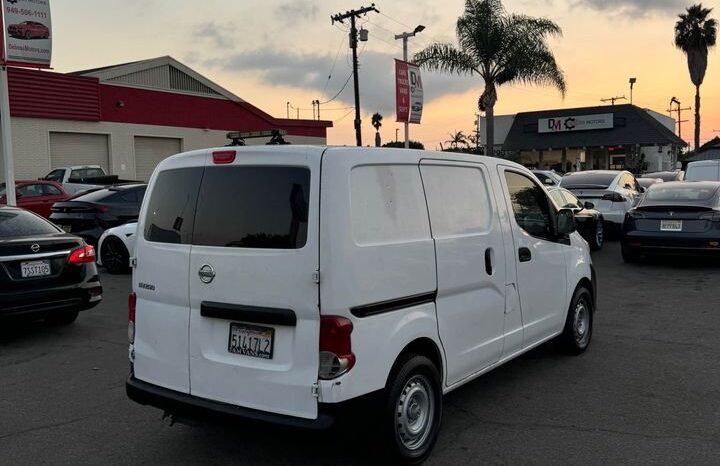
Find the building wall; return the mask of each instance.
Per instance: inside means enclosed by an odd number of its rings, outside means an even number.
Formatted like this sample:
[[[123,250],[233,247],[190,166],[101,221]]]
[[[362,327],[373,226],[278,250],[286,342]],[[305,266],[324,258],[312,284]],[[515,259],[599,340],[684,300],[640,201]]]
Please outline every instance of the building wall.
[[[513,124],[515,119],[515,115],[500,115],[494,117],[494,144],[497,149],[501,149]],[[479,133],[481,141],[481,145],[484,145],[487,139],[487,120],[485,117],[481,117],[479,123]]]
[[[163,126],[105,122],[92,122],[31,118],[12,118],[14,160],[16,179],[34,179],[44,176],[52,169],[50,159],[50,132],[77,132],[109,135],[111,173],[127,179],[136,179],[134,148],[134,136],[166,137],[182,139],[181,147],[183,151],[228,145],[229,141],[226,137],[227,131],[211,130]],[[326,144],[326,138],[322,137],[288,135],[284,138],[293,144],[305,144],[322,145]],[[267,139],[248,139],[247,144],[264,144]],[[0,156],[0,179],[4,180],[4,169]]]

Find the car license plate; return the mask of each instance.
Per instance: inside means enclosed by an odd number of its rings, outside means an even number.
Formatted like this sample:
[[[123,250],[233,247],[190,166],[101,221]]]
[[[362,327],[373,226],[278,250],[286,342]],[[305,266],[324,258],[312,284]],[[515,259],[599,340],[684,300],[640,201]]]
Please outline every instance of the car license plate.
[[[21,274],[22,278],[30,278],[48,276],[52,273],[51,272],[50,261],[46,260],[42,260],[43,261],[23,262],[21,264]]]
[[[255,326],[235,323],[230,323],[230,330],[228,350],[231,353],[260,358],[265,359],[273,359],[274,337],[274,329],[272,328]]]
[[[682,220],[661,220],[660,231],[673,231],[677,232],[682,231]]]
[[[60,225],[60,228],[65,231],[65,232],[70,233],[72,229],[71,225]]]

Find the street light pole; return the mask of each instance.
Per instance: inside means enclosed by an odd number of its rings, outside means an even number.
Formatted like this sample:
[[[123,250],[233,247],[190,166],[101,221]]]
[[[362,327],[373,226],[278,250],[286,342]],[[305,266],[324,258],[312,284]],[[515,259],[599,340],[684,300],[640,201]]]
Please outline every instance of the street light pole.
[[[637,78],[633,78],[635,77],[629,79],[630,89],[630,103],[632,106],[633,102],[633,89],[634,85],[637,81]]]
[[[409,37],[414,37],[418,33],[424,30],[426,28],[422,25],[418,25],[413,32],[404,32],[395,36],[395,40],[399,40],[402,39],[403,43],[403,61],[408,62],[408,49],[407,45]],[[406,149],[409,148],[409,122],[405,121],[404,124],[404,136],[405,134],[404,146]]]

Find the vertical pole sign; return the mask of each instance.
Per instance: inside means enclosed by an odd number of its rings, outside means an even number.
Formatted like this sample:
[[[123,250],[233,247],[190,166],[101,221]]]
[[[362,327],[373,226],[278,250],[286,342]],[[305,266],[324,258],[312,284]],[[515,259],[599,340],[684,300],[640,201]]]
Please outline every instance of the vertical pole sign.
[[[415,64],[395,59],[396,81],[396,110],[397,122],[403,122],[419,124],[421,121],[424,99],[422,81],[419,67]]]
[[[14,173],[14,166],[8,82],[8,66],[39,68],[50,68],[52,49],[52,32],[49,0],[1,0],[0,23],[4,31],[0,36],[0,95],[0,122],[6,187],[7,205],[16,205]]]

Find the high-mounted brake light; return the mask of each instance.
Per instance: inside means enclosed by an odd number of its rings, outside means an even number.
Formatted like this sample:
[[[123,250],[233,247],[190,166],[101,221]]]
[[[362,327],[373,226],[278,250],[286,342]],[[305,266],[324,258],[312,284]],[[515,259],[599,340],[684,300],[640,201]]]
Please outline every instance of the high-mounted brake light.
[[[134,344],[135,331],[136,309],[136,302],[137,298],[135,293],[133,292],[129,294],[128,303],[128,339],[130,344]]]
[[[348,319],[343,317],[333,316],[322,316],[320,324],[320,359],[319,378],[325,380],[334,379],[348,372],[354,366],[356,359],[352,351],[351,338],[351,334],[353,330],[353,323]]]
[[[90,245],[86,245],[86,246],[78,248],[72,251],[68,259],[68,264],[75,264],[90,263],[95,262],[96,258],[94,247]]]
[[[235,161],[236,153],[233,149],[228,151],[219,151],[213,152],[213,162],[216,164],[229,164]]]

